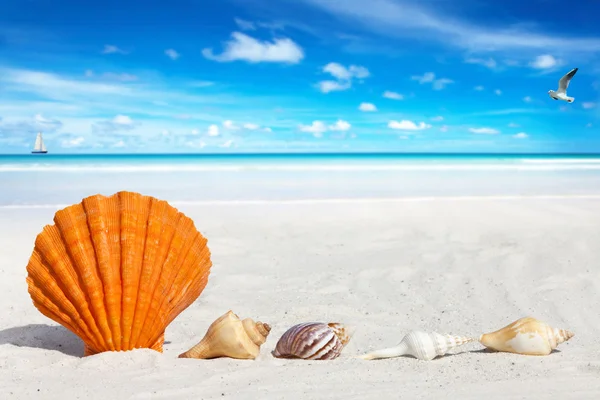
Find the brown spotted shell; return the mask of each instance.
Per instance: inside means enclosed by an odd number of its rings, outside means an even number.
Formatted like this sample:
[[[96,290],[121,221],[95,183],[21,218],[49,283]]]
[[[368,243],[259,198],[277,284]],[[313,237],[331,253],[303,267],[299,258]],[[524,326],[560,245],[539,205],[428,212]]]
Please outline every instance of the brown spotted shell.
[[[340,323],[327,323],[309,322],[295,325],[286,331],[279,340],[274,351],[272,353],[274,357],[281,358],[296,358],[312,360],[333,360],[339,356],[351,337],[350,328]]]

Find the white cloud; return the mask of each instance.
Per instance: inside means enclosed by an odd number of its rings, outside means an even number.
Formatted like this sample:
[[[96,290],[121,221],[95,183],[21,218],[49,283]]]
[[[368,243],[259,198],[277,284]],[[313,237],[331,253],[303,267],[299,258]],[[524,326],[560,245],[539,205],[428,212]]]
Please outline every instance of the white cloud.
[[[85,140],[83,137],[79,136],[72,139],[66,139],[61,141],[61,147],[66,148],[70,148],[79,147],[83,144]]]
[[[496,89],[494,92],[495,94],[499,96],[502,95],[502,91],[500,89]]]
[[[260,126],[256,124],[252,123],[246,123],[242,126],[246,129],[249,130],[256,130],[260,128]]]
[[[219,55],[214,54],[211,48],[206,48],[201,51],[205,58],[219,62],[230,62],[240,60],[246,61],[250,63],[269,62],[273,62],[295,64],[300,62],[304,57],[304,53],[301,47],[292,40],[288,38],[276,38],[271,42],[258,40],[240,32],[234,32],[231,34],[232,40],[226,42],[224,51]]]
[[[225,141],[225,142],[218,146],[221,147],[226,148],[230,148],[234,143],[234,141],[230,139],[230,140]]]
[[[221,104],[234,105],[247,105],[248,98],[241,94],[232,95],[225,93],[213,94],[195,93],[186,89],[187,82],[168,81],[159,75],[146,78],[143,84],[117,82],[91,81],[80,74],[75,76],[61,75],[39,71],[5,68],[0,67],[0,113],[17,117],[25,118],[32,113],[42,113],[46,115],[59,115],[63,118],[70,116],[79,119],[87,119],[83,115],[87,116],[88,123],[84,129],[88,129],[96,119],[106,119],[107,115],[123,114],[128,115],[139,115],[140,120],[150,118],[150,124],[156,123],[159,118],[171,119],[179,115],[189,119],[200,120],[209,123],[220,123],[224,118],[216,112],[204,112],[199,110],[205,105],[218,108]],[[229,114],[230,118],[246,113],[239,108]],[[81,132],[80,127],[75,130],[68,128],[67,132]],[[270,97],[259,95],[253,99]],[[185,130],[193,128],[188,126]],[[37,100],[25,100],[29,98]]]
[[[299,129],[300,131],[310,133],[314,135],[323,135],[321,134],[328,130],[327,129],[326,125],[322,121],[316,120],[317,121],[313,121],[311,125],[299,125]]]
[[[172,49],[167,49],[166,51],[165,49],[165,54],[170,58],[173,60],[177,60],[180,56],[180,55],[176,50]]]
[[[442,78],[438,79],[436,79],[433,83],[433,89],[436,90],[442,90],[449,84],[454,83],[454,81],[450,79]]]
[[[230,130],[236,130],[240,129],[233,121],[229,120],[224,120],[223,123],[224,128]]]
[[[329,80],[324,80],[326,81],[320,81],[318,84],[319,88],[322,93],[328,93],[334,91],[343,91],[348,89],[352,86],[350,82],[341,82]]]
[[[47,118],[40,114],[36,114],[34,117],[34,120],[38,125],[47,129],[56,129],[63,125],[60,121],[53,119]]]
[[[416,131],[431,128],[431,125],[424,123],[426,122],[421,122],[417,124],[415,122],[408,120],[402,120],[399,122],[394,120],[388,121],[388,127],[392,129],[410,131]]]
[[[359,79],[368,77],[370,74],[367,68],[363,67],[364,66],[351,65],[347,68],[340,64],[335,62],[331,62],[324,66],[323,71],[330,74],[339,80],[350,80],[353,78],[359,78]]]
[[[448,130],[448,126],[445,125],[439,128],[441,129],[438,129],[442,132],[447,132]]]
[[[478,64],[486,67],[490,69],[495,69],[497,66],[497,62],[491,57],[487,59],[473,58],[469,58],[464,61],[467,63],[474,64]]]
[[[443,116],[437,116],[430,119],[433,121],[440,121],[444,120]]]
[[[520,126],[520,125],[513,122],[512,122],[508,124],[508,127],[512,128],[516,128]]]
[[[342,1],[320,0],[301,0],[306,3],[324,10],[353,25],[364,26],[376,33],[392,37],[401,37],[416,40],[429,40],[471,51],[494,52],[510,52],[512,59],[518,56],[519,52],[542,51],[546,49],[554,49],[561,52],[586,53],[595,53],[600,51],[600,37],[557,36],[548,35],[532,29],[533,24],[528,21],[521,21],[517,24],[497,27],[487,24],[474,24],[449,13],[447,9],[436,11],[431,2],[417,2],[406,0],[384,0],[370,1],[366,7],[364,0],[346,0]]]
[[[198,81],[193,81],[189,83],[189,86],[197,88],[201,88],[206,87],[213,86],[215,83],[211,81],[197,80]]]
[[[403,100],[404,98],[405,97],[401,94],[396,92],[390,91],[386,91],[383,93],[383,97],[390,99],[397,100]]]
[[[411,78],[412,80],[416,80],[420,83],[422,84],[424,83],[433,82],[435,78],[435,74],[432,72],[426,72],[424,75],[420,76],[412,76]]]
[[[449,84],[453,83],[454,81],[446,78],[442,78],[436,79],[436,75],[432,72],[427,72],[421,76],[411,76],[411,80],[417,80],[420,84],[431,83],[434,90],[442,90]]]
[[[11,116],[0,122],[0,147],[7,145],[6,151],[14,151],[20,146],[31,145],[37,131],[43,131],[50,147],[77,146],[77,137],[85,138],[78,147],[89,149],[101,144],[106,150],[121,139],[127,149],[144,148],[149,151],[158,151],[166,146],[184,146],[187,140],[204,139],[209,146],[218,146],[219,137],[210,139],[207,128],[211,124],[218,124],[221,137],[227,132],[222,125],[225,109],[219,109],[220,104],[234,105],[225,115],[239,122],[248,116],[248,109],[239,109],[236,105],[248,104],[244,96],[217,96],[213,104],[209,99],[213,97],[191,95],[184,91],[189,83],[185,80],[166,82],[159,76],[146,76],[142,85],[92,82],[83,76],[83,68],[76,72],[74,77],[41,72],[0,68],[0,85],[2,92],[0,103],[0,115]],[[288,120],[282,121],[274,120],[273,131],[289,129],[295,124]],[[252,117],[270,119],[269,112],[256,113],[252,111]],[[266,136],[269,130],[262,126],[256,131]],[[195,137],[189,134],[194,127],[201,128]],[[202,111],[203,105],[211,105],[211,111]],[[270,101],[280,101],[276,98],[266,97]],[[176,119],[175,116],[185,116],[185,120]],[[55,120],[54,116],[59,116],[61,121]],[[166,129],[170,134],[161,134]],[[225,136],[221,141],[232,138]],[[179,85],[182,91],[175,91]],[[256,140],[254,136],[247,140]]]
[[[245,30],[255,30],[256,28],[253,22],[237,18],[234,18],[234,21],[240,29]]]
[[[118,148],[122,148],[127,146],[126,145],[124,141],[123,140],[119,140],[113,144],[112,147]]]
[[[103,135],[131,134],[137,124],[128,116],[119,114],[110,120],[104,120],[96,122],[92,124],[92,132],[96,134]]]
[[[126,54],[128,53],[118,47],[113,45],[105,45],[103,50],[102,53],[103,54],[118,54],[116,53],[122,54]]]
[[[119,73],[107,72],[100,74],[96,74],[93,70],[89,69],[85,71],[84,76],[88,78],[93,78],[95,77],[99,79],[106,80],[118,81],[123,82],[130,82],[138,80],[138,78],[136,75],[125,73]]]
[[[133,120],[128,116],[124,115],[118,115],[113,118],[113,123],[118,124],[125,125],[129,125],[133,124]]]
[[[207,144],[203,141],[189,141],[185,143],[186,146],[194,148],[198,148],[200,149],[205,147],[206,145]]]
[[[372,103],[362,102],[359,106],[359,110],[365,112],[372,112],[377,111],[377,110],[376,106]]]
[[[329,126],[329,130],[336,131],[346,131],[350,129],[351,128],[351,124],[346,121],[340,119],[334,124]]]
[[[122,82],[130,82],[138,80],[138,78],[136,75],[125,73],[118,73],[106,72],[99,76],[101,78],[106,80],[110,80]]]
[[[528,135],[524,132],[520,132],[512,136],[515,138],[519,139],[523,139],[528,138]]]
[[[533,101],[533,99],[529,96],[525,96],[523,99],[524,102],[529,103]]]
[[[583,108],[586,109],[591,109],[596,107],[596,104],[593,102],[583,102],[582,105]]]
[[[479,85],[479,86],[474,87],[474,90],[479,91],[483,91],[485,88],[483,86]]]
[[[367,68],[363,67],[364,66],[352,65],[346,67],[338,63],[330,62],[323,67],[322,71],[333,76],[337,80],[323,80],[318,83],[319,88],[322,93],[328,93],[334,91],[341,91],[349,89],[351,87],[353,79],[362,79],[368,77],[370,74]]]
[[[208,133],[207,131],[208,136],[213,136],[211,137],[218,136],[219,136],[220,133],[218,125],[214,124],[211,124],[208,129]]]
[[[475,134],[484,134],[489,135],[498,134],[501,132],[497,130],[492,128],[486,127],[482,127],[480,128],[469,128],[469,131]]]
[[[191,132],[192,135],[199,135],[200,133],[198,129],[193,129]]]
[[[559,61],[553,57],[554,56],[548,54],[544,54],[544,55],[537,56],[530,64],[531,67],[538,69],[548,69],[558,65]]]

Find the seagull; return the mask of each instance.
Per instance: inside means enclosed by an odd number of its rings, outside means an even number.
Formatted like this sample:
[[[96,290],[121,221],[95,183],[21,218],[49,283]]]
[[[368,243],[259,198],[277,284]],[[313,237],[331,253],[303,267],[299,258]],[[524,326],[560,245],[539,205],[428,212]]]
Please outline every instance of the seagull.
[[[571,80],[578,70],[578,68],[574,68],[562,77],[559,81],[559,86],[557,91],[551,90],[548,91],[549,96],[555,100],[562,100],[572,104],[575,98],[567,96],[567,89]]]

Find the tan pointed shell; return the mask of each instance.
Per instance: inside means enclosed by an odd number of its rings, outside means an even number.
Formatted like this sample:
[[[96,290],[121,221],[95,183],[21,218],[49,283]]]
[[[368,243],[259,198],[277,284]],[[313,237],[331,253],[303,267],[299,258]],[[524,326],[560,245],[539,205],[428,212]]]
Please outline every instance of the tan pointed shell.
[[[110,196],[94,195],[55,213],[53,225],[45,226],[35,241],[35,246],[27,267],[27,285],[34,305],[41,313],[64,326],[80,337],[84,343],[84,356],[106,351],[123,351],[138,348],[149,348],[162,352],[165,330],[171,321],[197,298],[206,286],[212,263],[206,239],[197,231],[192,220],[164,201],[137,193],[123,191]]]
[[[477,341],[473,338],[448,335],[442,335],[435,332],[415,331],[410,332],[404,336],[398,346],[371,352],[359,357],[363,359],[368,360],[396,357],[403,355],[410,355],[421,360],[428,361],[446,354],[451,350],[457,347],[470,342]]]
[[[479,339],[480,343],[493,350],[526,355],[548,355],[561,343],[566,341],[573,337],[575,334],[567,330],[553,328],[544,322],[531,317],[524,317],[494,332],[481,335]]]
[[[331,360],[338,357],[351,338],[354,329],[340,323],[323,323],[312,322],[298,324],[292,327],[285,332],[279,340],[274,351],[272,353],[274,357],[281,358],[296,358],[314,360]]]
[[[260,351],[260,347],[266,340],[271,328],[268,324],[260,322],[256,322],[249,318],[242,320],[230,310],[212,323],[201,341],[187,351],[179,355],[179,358],[189,358],[206,359],[222,357],[226,357],[240,359],[255,359],[258,355]]]

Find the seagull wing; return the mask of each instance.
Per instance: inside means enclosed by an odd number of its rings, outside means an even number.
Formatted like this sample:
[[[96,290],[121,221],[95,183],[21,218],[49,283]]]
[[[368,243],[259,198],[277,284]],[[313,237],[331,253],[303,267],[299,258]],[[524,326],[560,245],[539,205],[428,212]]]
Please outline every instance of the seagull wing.
[[[558,93],[566,93],[566,91],[568,87],[571,80],[578,70],[578,68],[574,68],[562,77],[559,81],[559,86],[557,92]]]

